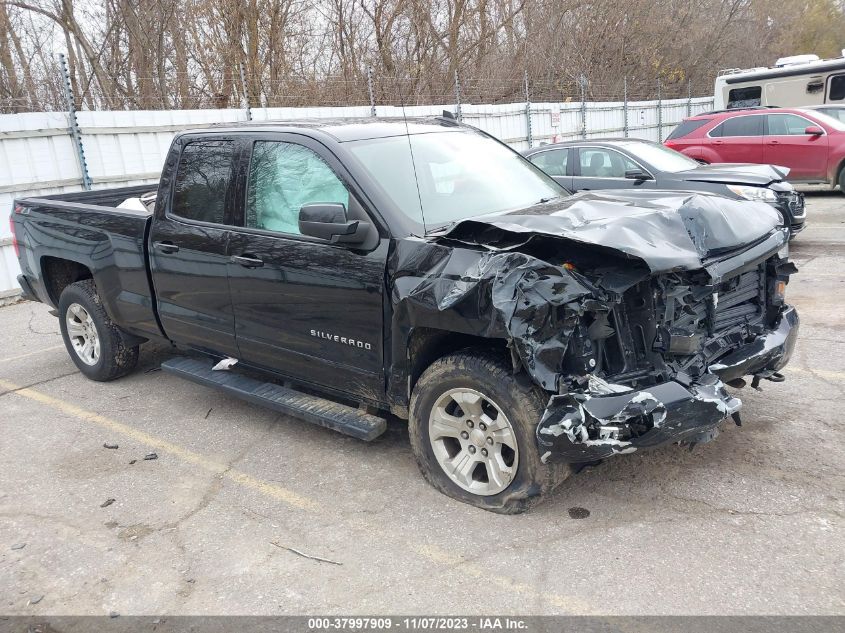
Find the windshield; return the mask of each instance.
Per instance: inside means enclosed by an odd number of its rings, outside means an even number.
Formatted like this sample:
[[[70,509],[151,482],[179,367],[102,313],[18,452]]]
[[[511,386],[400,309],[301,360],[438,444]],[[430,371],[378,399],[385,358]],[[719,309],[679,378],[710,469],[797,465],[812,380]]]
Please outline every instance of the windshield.
[[[630,142],[625,145],[626,149],[631,153],[631,155],[648,163],[659,171],[674,173],[690,170],[700,166],[700,163],[676,151],[661,145],[652,143]]]
[[[845,131],[845,123],[832,113],[828,113],[818,110],[805,110],[809,113],[816,117],[818,121],[837,131]],[[843,111],[840,111],[840,116],[842,116]]]
[[[351,152],[401,212],[423,226],[426,231],[471,217],[525,208],[568,193],[552,179],[518,154],[496,141],[478,132],[461,129],[440,132],[355,141],[348,143]]]

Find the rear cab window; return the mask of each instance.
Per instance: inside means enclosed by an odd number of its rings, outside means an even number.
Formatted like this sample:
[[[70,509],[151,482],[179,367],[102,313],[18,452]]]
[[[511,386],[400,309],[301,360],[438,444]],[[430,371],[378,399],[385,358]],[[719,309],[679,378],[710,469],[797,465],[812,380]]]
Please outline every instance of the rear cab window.
[[[708,118],[709,119],[695,119],[682,121],[668,136],[666,140],[681,139],[713,120]]]
[[[232,177],[232,168],[235,149],[234,140],[198,140],[187,143],[182,150],[176,175],[174,181],[171,214],[189,220],[219,224],[227,224],[227,204]]]
[[[763,121],[764,119],[762,115],[751,115],[747,116],[738,116],[727,119],[710,131],[709,136],[714,137],[753,137],[762,136],[763,132]]]

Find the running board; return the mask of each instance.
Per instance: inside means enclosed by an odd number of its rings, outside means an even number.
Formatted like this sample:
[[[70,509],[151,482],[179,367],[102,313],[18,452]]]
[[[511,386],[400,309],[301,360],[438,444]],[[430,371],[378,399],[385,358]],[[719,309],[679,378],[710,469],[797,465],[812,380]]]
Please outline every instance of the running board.
[[[212,362],[184,357],[175,357],[162,363],[161,368],[164,372],[170,373],[207,387],[215,388],[244,400],[365,441],[372,441],[386,431],[386,420],[358,409],[272,383],[263,382],[231,371],[212,371]]]

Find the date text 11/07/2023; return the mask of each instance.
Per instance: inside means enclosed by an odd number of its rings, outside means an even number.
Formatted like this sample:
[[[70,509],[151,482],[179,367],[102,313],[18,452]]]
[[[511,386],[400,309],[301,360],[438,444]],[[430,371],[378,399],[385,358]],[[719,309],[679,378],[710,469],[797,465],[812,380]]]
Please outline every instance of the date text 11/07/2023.
[[[523,618],[481,616],[469,617],[426,616],[416,616],[412,617],[331,617],[321,618],[317,617],[308,619],[308,631],[349,630],[359,631],[363,630],[432,631],[473,630],[486,631],[497,631],[501,630],[524,631],[528,629],[528,623]]]

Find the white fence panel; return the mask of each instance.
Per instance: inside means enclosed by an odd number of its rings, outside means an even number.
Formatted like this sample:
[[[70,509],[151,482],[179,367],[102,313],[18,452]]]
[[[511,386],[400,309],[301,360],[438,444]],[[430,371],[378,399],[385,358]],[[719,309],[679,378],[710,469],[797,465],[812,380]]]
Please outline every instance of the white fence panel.
[[[68,132],[67,113],[27,113],[0,116],[0,296],[17,291],[18,266],[12,246],[8,217],[14,198],[81,190],[81,172],[74,143]],[[77,113],[89,174],[95,189],[157,182],[162,164],[175,132],[216,123],[232,123],[246,121],[245,109],[217,110],[143,111],[82,111]],[[461,121],[484,130],[521,151],[529,147],[529,120],[533,145],[579,138],[586,132],[587,137],[623,136],[626,126],[629,137],[658,140],[658,101],[628,102],[627,116],[622,102],[587,102],[570,101],[561,103],[532,103],[529,118],[525,103],[491,104],[460,104]],[[252,108],[253,121],[273,121],[327,118],[370,117],[370,106],[348,107],[276,108]],[[695,114],[712,107],[713,98],[663,100],[661,111],[663,138],[687,115],[688,109]],[[406,106],[375,106],[377,117],[397,117],[438,116],[446,110],[458,114],[457,104]]]

